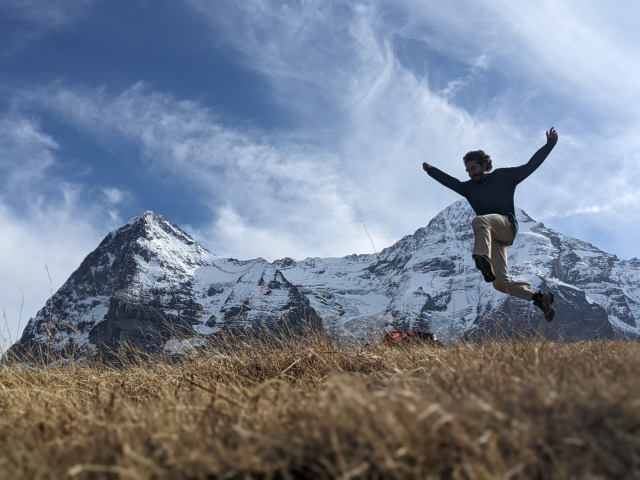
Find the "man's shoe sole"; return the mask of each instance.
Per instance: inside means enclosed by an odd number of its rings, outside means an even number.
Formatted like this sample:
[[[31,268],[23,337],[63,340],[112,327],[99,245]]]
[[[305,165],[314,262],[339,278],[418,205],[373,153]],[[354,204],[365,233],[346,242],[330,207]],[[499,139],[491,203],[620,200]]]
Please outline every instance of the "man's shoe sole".
[[[479,256],[473,256],[476,266],[482,274],[484,278],[485,282],[490,283],[495,282],[496,278],[492,271],[492,267],[489,261],[485,257],[477,255]]]
[[[553,306],[552,305],[554,302],[554,297],[553,293],[549,292],[550,298],[550,308],[548,312],[544,314],[546,322],[550,322],[554,319],[555,315],[555,310]]]
[[[544,317],[547,322],[551,322],[555,316],[555,310],[552,305],[554,302],[554,296],[552,292],[547,292],[542,295],[549,295],[549,307],[547,311],[543,310],[540,300],[534,302],[534,305],[538,308],[540,308],[543,312]]]
[[[555,316],[555,310],[553,306],[550,306],[550,308],[548,312],[544,314],[545,320],[548,322],[554,321],[553,320]]]

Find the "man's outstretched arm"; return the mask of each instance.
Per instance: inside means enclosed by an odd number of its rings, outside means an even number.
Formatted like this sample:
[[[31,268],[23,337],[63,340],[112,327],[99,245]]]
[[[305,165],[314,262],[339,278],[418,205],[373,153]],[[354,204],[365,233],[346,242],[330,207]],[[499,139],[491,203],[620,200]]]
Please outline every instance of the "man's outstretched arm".
[[[428,163],[424,162],[422,165],[423,169],[426,173],[444,186],[463,196],[463,197],[467,198],[467,193],[465,184],[434,167],[429,165]]]
[[[547,143],[536,152],[526,164],[516,167],[505,169],[509,172],[512,179],[517,183],[521,182],[535,171],[543,162],[557,143],[558,139],[558,134],[552,126],[551,129],[546,133]]]

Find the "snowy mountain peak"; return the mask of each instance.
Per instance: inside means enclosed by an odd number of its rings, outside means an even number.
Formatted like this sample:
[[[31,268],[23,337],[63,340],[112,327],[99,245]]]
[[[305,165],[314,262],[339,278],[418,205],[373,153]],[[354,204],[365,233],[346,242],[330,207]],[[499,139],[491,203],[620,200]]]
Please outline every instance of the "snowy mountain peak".
[[[453,225],[459,225],[463,228],[469,228],[471,221],[475,216],[475,214],[465,199],[462,199],[455,202],[435,216],[430,223],[435,221],[444,220],[449,222]],[[538,223],[523,210],[516,207],[515,211],[519,224],[534,223]]]
[[[220,257],[207,251],[177,226],[154,212],[145,212],[109,234],[53,296],[51,313],[48,304],[30,321],[15,349],[16,353],[45,342],[59,349],[72,347],[78,352],[126,341],[145,348],[161,348],[171,336],[168,324],[188,334],[211,334],[223,328],[259,324],[273,327],[286,318],[298,325],[306,318],[318,325],[320,316],[331,333],[361,336],[363,331],[391,327],[430,330],[447,340],[473,334],[500,335],[537,331],[541,321],[546,338],[573,340],[615,336],[640,338],[640,259],[624,261],[589,244],[548,228],[516,208],[521,230],[509,250],[509,276],[531,283],[533,290],[553,291],[557,318],[548,326],[530,302],[505,295],[484,282],[471,257],[474,239],[471,224],[474,214],[467,202],[461,199],[435,216],[428,225],[376,254],[351,255],[341,258],[309,258],[299,261],[286,257],[271,263],[261,258],[243,261]],[[55,325],[53,331],[47,321],[50,317]]]
[[[203,248],[181,229],[161,215],[148,210],[107,235],[97,248],[86,257],[79,267],[38,314],[30,320],[20,340],[13,349],[18,354],[45,343],[55,350],[81,353],[104,347],[115,347],[125,341],[141,348],[159,348],[177,331],[189,334],[209,334],[228,327],[242,327],[258,321],[267,326],[283,323],[285,317],[290,329],[298,328],[301,319],[309,319],[318,326],[317,316],[306,299],[297,288],[285,279],[277,268],[262,258],[245,261],[222,258]]]
[[[133,229],[138,230],[146,228],[162,228],[167,225],[171,226],[176,229],[180,230],[177,226],[168,221],[165,217],[152,211],[147,211],[142,214],[132,218],[122,226],[113,231],[115,232],[120,231],[125,231]]]
[[[125,225],[137,223],[141,222],[148,223],[157,223],[168,222],[165,217],[150,210],[148,210],[143,213],[129,220]]]
[[[190,245],[197,245],[197,243],[185,232],[172,222],[168,221],[165,217],[152,211],[147,211],[142,214],[129,220],[125,225],[111,232],[111,236],[121,233],[130,232],[135,236],[161,239],[165,242],[168,237],[174,237],[179,241],[184,242]]]

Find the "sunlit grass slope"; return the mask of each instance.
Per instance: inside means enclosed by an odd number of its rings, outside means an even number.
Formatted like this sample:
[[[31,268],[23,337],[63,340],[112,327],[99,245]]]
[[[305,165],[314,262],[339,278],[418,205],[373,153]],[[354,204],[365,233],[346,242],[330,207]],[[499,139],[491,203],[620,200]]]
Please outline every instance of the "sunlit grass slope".
[[[120,364],[59,365],[49,368],[0,367],[0,476],[4,478],[296,478],[454,478],[467,479],[538,478],[542,479],[637,478],[640,474],[640,345],[616,340],[569,344],[514,341],[479,345],[465,344],[435,348],[424,344],[401,347],[347,347],[318,336],[302,340],[259,342],[236,339],[178,360],[140,357]]]

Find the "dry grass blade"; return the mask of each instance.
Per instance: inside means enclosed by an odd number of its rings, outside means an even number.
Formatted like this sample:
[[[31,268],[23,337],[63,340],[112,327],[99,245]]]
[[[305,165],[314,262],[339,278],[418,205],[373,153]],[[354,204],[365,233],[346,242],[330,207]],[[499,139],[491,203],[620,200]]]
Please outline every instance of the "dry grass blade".
[[[395,348],[338,344],[320,335],[310,337],[254,339],[244,336],[222,338],[208,349],[196,350],[179,359],[139,352],[109,366],[98,362],[55,364],[30,368],[0,365],[0,478],[133,478],[150,479],[233,478],[416,478],[493,479],[639,478],[640,465],[640,345],[621,341],[582,342],[570,344],[515,341],[452,345],[432,350],[427,344]]]
[[[229,398],[224,396],[209,388],[208,388],[201,384],[189,378],[185,378],[186,381],[197,387],[210,393],[215,397],[220,398],[238,407],[243,408],[243,405]]]

